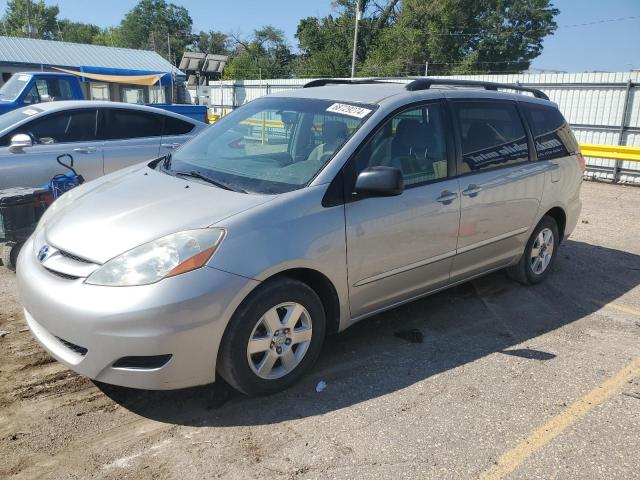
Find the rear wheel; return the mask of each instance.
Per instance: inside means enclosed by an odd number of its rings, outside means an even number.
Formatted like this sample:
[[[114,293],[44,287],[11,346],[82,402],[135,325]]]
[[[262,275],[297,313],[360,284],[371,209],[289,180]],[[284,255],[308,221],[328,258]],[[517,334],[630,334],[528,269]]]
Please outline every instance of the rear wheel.
[[[319,355],[325,335],[326,321],[324,309],[318,295],[306,284],[292,279],[282,278],[262,284],[242,303],[232,318],[223,337],[219,354],[218,372],[230,385],[248,395],[261,395],[273,393],[287,388],[297,382],[314,363]]]
[[[556,221],[551,216],[544,216],[533,231],[531,236],[528,241],[523,255],[519,262],[508,270],[511,277],[520,283],[526,285],[535,284],[541,282],[548,274],[555,259],[559,241],[559,235]]]

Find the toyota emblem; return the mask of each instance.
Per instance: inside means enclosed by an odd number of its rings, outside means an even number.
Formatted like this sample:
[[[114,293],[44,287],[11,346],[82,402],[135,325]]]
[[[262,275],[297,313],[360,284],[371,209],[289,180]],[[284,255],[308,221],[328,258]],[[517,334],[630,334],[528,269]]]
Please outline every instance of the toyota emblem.
[[[45,246],[42,246],[37,255],[38,261],[39,259],[40,263],[44,262],[47,258],[49,253],[49,246],[47,245],[43,245]]]

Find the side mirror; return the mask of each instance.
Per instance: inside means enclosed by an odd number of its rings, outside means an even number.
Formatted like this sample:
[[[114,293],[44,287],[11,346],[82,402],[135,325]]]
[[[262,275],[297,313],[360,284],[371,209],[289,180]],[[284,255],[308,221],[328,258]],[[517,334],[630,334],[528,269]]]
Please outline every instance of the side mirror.
[[[17,134],[12,137],[10,142],[9,151],[13,153],[23,153],[23,148],[33,146],[33,142],[31,137],[26,134]]]
[[[356,180],[355,189],[356,193],[368,196],[393,196],[400,195],[404,189],[404,182],[402,172],[396,168],[384,166],[374,166],[363,170],[358,176]]]

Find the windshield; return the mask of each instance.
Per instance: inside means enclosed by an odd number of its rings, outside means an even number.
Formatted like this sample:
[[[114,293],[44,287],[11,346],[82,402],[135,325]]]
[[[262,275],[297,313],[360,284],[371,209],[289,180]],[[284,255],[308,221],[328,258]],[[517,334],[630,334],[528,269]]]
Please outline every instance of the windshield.
[[[35,115],[42,112],[42,110],[34,106],[35,107],[25,107],[10,111],[1,115],[0,116],[0,132],[3,132],[11,127],[15,126],[19,122]]]
[[[272,194],[294,190],[306,186],[374,110],[375,106],[339,103],[325,100],[294,98],[262,98],[250,102],[214,124],[175,153],[169,162],[165,162],[165,169],[176,174],[188,172],[195,172],[233,190]]]
[[[0,87],[0,99],[7,101],[13,101],[17,98],[31,78],[29,75],[20,74],[16,74],[11,77],[5,84]]]

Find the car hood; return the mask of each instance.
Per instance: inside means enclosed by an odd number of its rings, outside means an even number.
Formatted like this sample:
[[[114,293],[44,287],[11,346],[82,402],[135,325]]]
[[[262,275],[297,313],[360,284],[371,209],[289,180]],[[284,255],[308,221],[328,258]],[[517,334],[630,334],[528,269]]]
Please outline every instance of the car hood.
[[[272,200],[275,196],[237,193],[195,181],[178,178],[153,170],[145,166],[115,173],[84,185],[65,194],[51,207],[54,211],[43,221],[47,243],[71,254],[96,263],[102,263],[133,248],[171,233],[210,226],[238,213]]]
[[[14,110],[18,108],[18,106],[13,103],[13,102],[0,99],[0,114],[10,112],[8,111]]]

